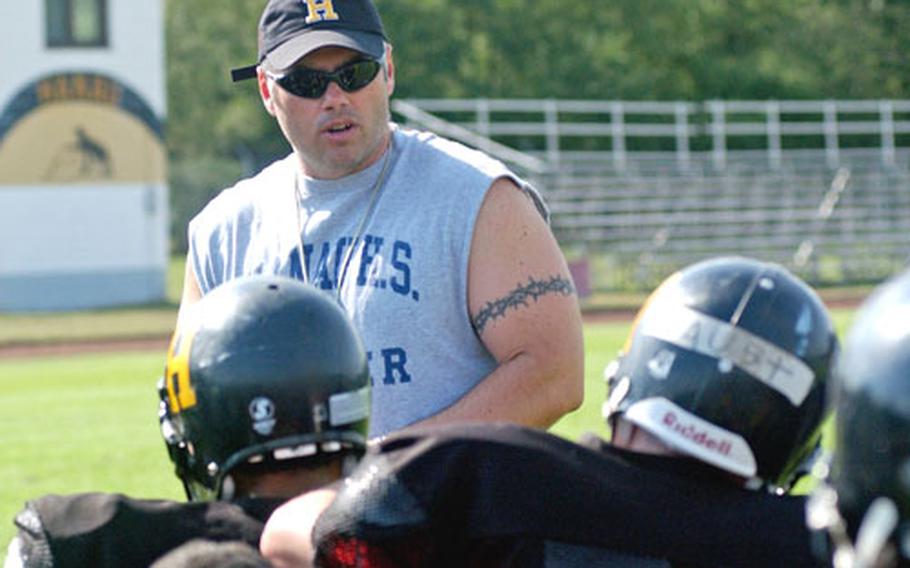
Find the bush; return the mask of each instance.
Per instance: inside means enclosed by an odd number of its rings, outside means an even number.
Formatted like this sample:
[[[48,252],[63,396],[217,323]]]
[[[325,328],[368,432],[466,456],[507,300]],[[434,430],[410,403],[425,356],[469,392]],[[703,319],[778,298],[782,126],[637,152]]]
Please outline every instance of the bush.
[[[187,249],[187,223],[206,203],[223,189],[235,183],[244,173],[241,165],[237,160],[215,157],[204,157],[189,159],[172,159],[170,163],[170,201],[171,207],[170,232],[171,254],[184,255]]]

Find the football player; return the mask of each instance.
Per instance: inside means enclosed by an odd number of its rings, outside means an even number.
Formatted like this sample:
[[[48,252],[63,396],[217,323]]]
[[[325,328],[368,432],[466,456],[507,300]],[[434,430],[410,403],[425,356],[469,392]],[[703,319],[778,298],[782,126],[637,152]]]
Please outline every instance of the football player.
[[[295,499],[276,511],[263,535],[263,552],[306,550],[326,566],[465,566],[571,566],[590,565],[645,566],[803,566],[813,563],[804,499],[785,495],[816,451],[826,406],[825,386],[838,342],[827,310],[815,292],[781,266],[738,257],[727,257],[694,264],[667,279],[642,307],[619,359],[605,371],[610,387],[603,413],[612,430],[611,443],[592,436],[579,445],[540,431],[505,424],[460,426],[406,431],[391,435],[370,451],[316,523],[311,543],[306,533],[294,544],[291,519],[308,517]]]
[[[910,565],[910,272],[904,272],[878,288],[862,306],[848,335],[832,381],[836,432],[833,457],[824,482],[818,486],[810,501],[809,520],[813,529],[819,529],[820,541],[828,546],[823,558],[831,561],[836,568],[866,568]]]
[[[168,355],[165,375],[159,383],[159,420],[168,451],[190,503],[134,499],[118,494],[94,493],[46,496],[28,502],[15,520],[19,533],[10,546],[7,563],[11,566],[146,566],[169,551],[195,538],[244,541],[256,547],[265,518],[284,500],[337,479],[350,471],[364,451],[369,411],[369,379],[366,354],[360,340],[343,310],[327,295],[303,283],[280,277],[253,276],[232,280],[205,297],[175,332]]]

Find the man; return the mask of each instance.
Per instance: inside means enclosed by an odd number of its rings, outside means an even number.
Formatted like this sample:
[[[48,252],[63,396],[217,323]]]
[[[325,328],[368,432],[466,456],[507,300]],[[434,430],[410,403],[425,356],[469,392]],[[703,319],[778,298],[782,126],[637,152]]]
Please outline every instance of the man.
[[[291,279],[261,276],[236,279],[204,298],[178,327],[169,350],[165,376],[159,384],[161,430],[170,456],[191,503],[133,499],[115,494],[48,495],[27,503],[15,520],[19,530],[8,555],[8,566],[147,566],[167,552],[191,540],[241,541],[256,547],[265,520],[282,501],[340,478],[351,470],[365,449],[369,404],[366,352],[346,315],[330,298],[306,285]]]
[[[371,437],[406,426],[466,420],[506,420],[544,428],[581,403],[583,392],[583,341],[576,293],[564,258],[546,222],[546,210],[535,190],[500,163],[483,154],[431,134],[401,129],[390,122],[389,98],[395,87],[395,63],[378,12],[370,0],[269,0],[259,24],[259,58],[256,65],[234,71],[235,80],[255,78],[265,110],[276,119],[293,153],[219,194],[191,223],[181,316],[193,302],[225,282],[248,273],[282,274],[309,282],[337,298],[349,313],[367,348],[373,383]]]
[[[312,524],[316,514],[294,499],[278,510],[269,521],[260,546],[263,553],[279,567],[296,552],[303,563],[312,554],[321,566],[347,566],[806,566],[813,562],[802,498],[781,495],[804,470],[803,464],[817,446],[825,407],[825,384],[838,342],[824,304],[808,286],[779,266],[740,258],[724,258],[695,264],[670,277],[643,305],[620,359],[606,373],[612,387],[603,411],[612,429],[612,444],[595,438],[579,445],[542,432],[505,424],[408,429],[377,444],[338,489],[337,497],[316,521],[311,543],[308,532],[294,533],[290,517],[296,514],[301,526]],[[327,503],[327,488],[314,493]]]
[[[831,561],[836,568],[910,566],[910,419],[910,273],[905,271],[877,289],[861,308],[852,326],[834,374],[833,391],[836,436],[829,476],[813,493],[809,508],[809,521],[812,528],[818,530],[824,544],[822,559]]]

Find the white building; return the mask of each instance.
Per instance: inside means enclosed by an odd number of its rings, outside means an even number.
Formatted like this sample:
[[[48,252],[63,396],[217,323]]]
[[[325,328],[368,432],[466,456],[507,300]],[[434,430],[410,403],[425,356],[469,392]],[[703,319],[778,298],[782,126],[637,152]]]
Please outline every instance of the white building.
[[[163,127],[165,113],[164,0],[5,0],[0,3],[0,66],[5,70],[0,85],[0,311],[64,310],[147,302],[164,299],[167,258],[168,195]]]

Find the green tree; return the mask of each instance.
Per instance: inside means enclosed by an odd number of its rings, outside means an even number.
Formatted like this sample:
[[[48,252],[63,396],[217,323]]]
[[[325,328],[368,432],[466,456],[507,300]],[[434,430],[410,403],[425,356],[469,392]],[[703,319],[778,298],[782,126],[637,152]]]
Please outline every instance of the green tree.
[[[573,3],[563,0],[376,0],[393,46],[396,65],[396,98],[545,98],[651,100],[878,98],[907,98],[910,94],[910,0],[591,0]],[[231,84],[229,69],[256,61],[256,24],[266,0],[166,0],[168,99],[168,146],[172,167],[171,184],[175,202],[174,243],[182,251],[185,222],[215,191],[289,151],[276,125],[261,106],[254,82]]]

